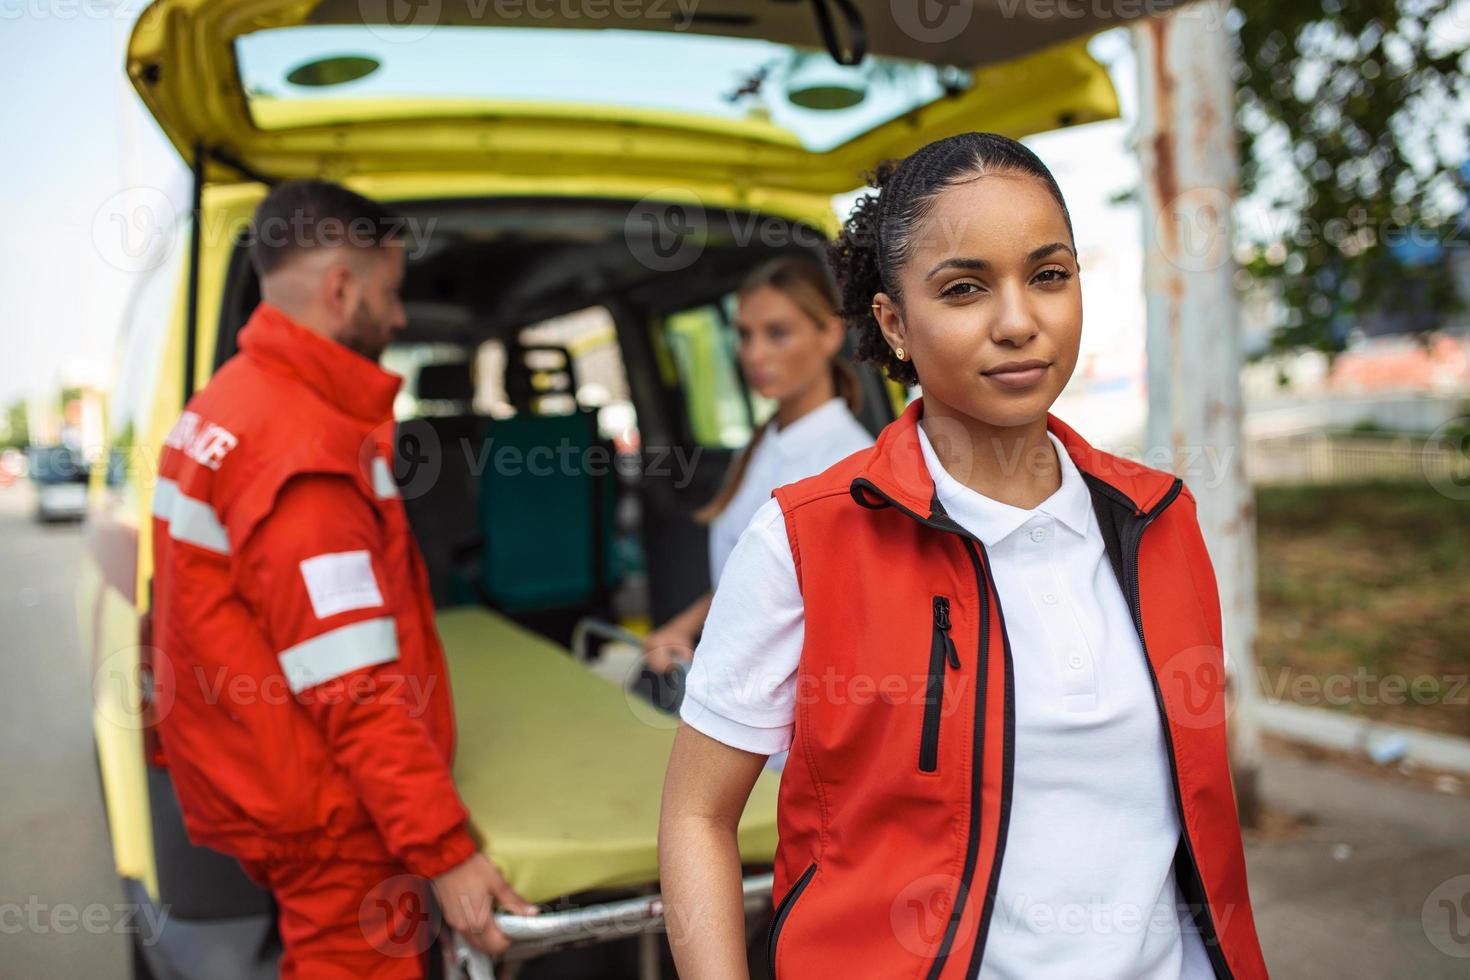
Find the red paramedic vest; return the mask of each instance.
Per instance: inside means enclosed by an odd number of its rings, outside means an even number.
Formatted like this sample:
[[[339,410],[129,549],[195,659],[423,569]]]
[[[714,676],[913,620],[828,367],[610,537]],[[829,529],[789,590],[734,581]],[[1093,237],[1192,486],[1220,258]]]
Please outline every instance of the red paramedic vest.
[[[155,678],[160,737],[188,832],[194,841],[247,860],[322,858],[402,862],[414,873],[433,876],[467,859],[476,849],[449,772],[455,734],[449,688],[424,567],[391,473],[392,403],[401,380],[348,349],[293,323],[280,311],[263,303],[239,335],[240,350],[189,403],[165,442],[153,507]]]
[[[805,605],[805,640],[796,680],[797,702],[793,740],[779,790],[774,922],[768,954],[779,979],[864,977],[971,980],[981,965],[1004,853],[1012,784],[1014,725],[1012,654],[984,546],[944,513],[923,459],[917,434],[922,398],[882,431],[875,445],[810,478],[777,489]],[[1164,728],[1182,834],[1175,861],[1176,878],[1218,977],[1251,980],[1267,978],[1253,920],[1226,744],[1223,655],[1218,594],[1212,566],[1197,524],[1194,499],[1180,478],[1095,449],[1050,413],[1046,423],[1075,461],[1088,486],[1110,559],[1144,644]]]

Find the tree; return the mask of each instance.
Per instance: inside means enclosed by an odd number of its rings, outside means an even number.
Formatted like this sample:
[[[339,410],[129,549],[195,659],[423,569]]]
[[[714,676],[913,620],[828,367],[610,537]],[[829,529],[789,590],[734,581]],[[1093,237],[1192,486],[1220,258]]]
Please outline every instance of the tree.
[[[5,411],[3,417],[0,417],[0,449],[24,449],[28,444],[27,404],[22,398],[13,402]]]
[[[1237,119],[1242,151],[1242,195],[1265,204],[1269,227],[1242,227],[1246,273],[1280,298],[1283,316],[1273,327],[1273,350],[1313,348],[1331,353],[1343,348],[1348,329],[1362,318],[1410,301],[1443,314],[1458,304],[1446,261],[1402,262],[1407,245],[1432,255],[1436,246],[1464,247],[1464,186],[1458,170],[1464,163],[1470,94],[1462,39],[1464,0],[1321,0],[1320,4],[1256,0],[1237,0],[1231,24],[1236,48]]]

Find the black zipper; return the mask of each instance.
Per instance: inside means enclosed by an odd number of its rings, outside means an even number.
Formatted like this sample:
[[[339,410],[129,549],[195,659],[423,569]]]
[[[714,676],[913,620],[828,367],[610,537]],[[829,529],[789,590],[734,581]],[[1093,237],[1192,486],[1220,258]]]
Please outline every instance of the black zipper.
[[[1128,576],[1127,591],[1130,607],[1150,678],[1161,722],[1171,773],[1171,785],[1181,830],[1181,836],[1191,872],[1199,886],[1201,901],[1201,923],[1205,936],[1205,948],[1217,976],[1230,980],[1233,976],[1220,945],[1216,928],[1203,886],[1203,880],[1185,819],[1175,751],[1162,692],[1152,661],[1148,656],[1142,621],[1140,576],[1139,571],[1139,546],[1143,532],[1179,495],[1184,483],[1177,478],[1170,489],[1154,508],[1144,515],[1123,543],[1123,568]]]
[[[796,900],[809,884],[817,869],[817,864],[813,861],[783,897],[776,909],[773,916],[768,943],[768,962],[770,974],[773,980],[776,974],[776,948],[779,934]]]
[[[969,894],[978,859],[983,782],[983,744],[987,696],[989,629],[989,580],[982,557],[983,544],[946,516],[939,521],[921,515],[894,500],[866,479],[860,478],[852,483],[853,498],[864,507],[892,506],[924,526],[959,536],[964,543],[974,569],[980,601],[976,669],[976,687],[970,819],[964,864],[944,936],[927,976],[928,980],[937,980],[945,965]],[[996,851],[980,920],[980,931],[972,964],[980,955],[993,906],[1009,818],[1014,746],[1014,722],[1010,649],[1002,621],[1002,637],[1006,659],[1007,690],[1003,742],[1004,765]],[[885,501],[883,505],[874,505],[865,500],[861,491],[870,492]]]
[[[961,666],[955,645],[949,634],[951,627],[949,598],[935,595],[932,600],[933,616],[926,691],[919,756],[919,770],[928,774],[937,770],[938,744],[947,667],[958,670]]]

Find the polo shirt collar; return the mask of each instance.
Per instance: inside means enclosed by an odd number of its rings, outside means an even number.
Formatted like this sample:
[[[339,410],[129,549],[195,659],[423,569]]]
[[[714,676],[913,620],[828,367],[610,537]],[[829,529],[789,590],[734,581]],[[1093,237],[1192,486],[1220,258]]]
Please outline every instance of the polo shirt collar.
[[[921,424],[916,427],[925,465],[934,481],[936,493],[950,517],[976,535],[986,547],[992,547],[1014,532],[1039,512],[1050,516],[1081,536],[1087,535],[1092,517],[1091,495],[1077,467],[1059,438],[1051,431],[1047,432],[1048,440],[1056,453],[1061,469],[1061,483],[1057,490],[1031,510],[1010,505],[981,494],[960,482],[943,468]]]
[[[867,509],[896,505],[920,520],[929,521],[935,497],[935,482],[926,465],[920,445],[918,423],[923,411],[923,397],[915,398],[900,416],[879,433],[878,439],[849,486],[854,501]],[[1081,435],[1049,411],[1047,415],[1047,431],[1058,438],[1090,489],[1097,489],[1139,517],[1149,511],[1171,491],[1178,478],[1169,473],[1093,448]]]

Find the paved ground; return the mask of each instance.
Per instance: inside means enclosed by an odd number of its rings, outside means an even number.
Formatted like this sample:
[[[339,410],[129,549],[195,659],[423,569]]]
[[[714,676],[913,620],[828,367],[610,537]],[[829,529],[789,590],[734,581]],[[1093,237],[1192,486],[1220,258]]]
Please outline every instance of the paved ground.
[[[129,925],[115,908],[124,897],[113,873],[94,762],[90,724],[90,673],[77,642],[73,589],[81,536],[74,526],[42,527],[29,518],[30,494],[14,488],[0,492],[0,721],[0,876],[0,977],[29,980],[84,978],[91,980],[120,980],[128,976],[126,939],[112,930]]]
[[[90,677],[76,642],[72,590],[81,537],[75,527],[43,528],[30,521],[28,494],[0,489],[0,731],[5,745],[0,772],[0,978],[113,980],[127,976],[125,941],[112,931],[126,922],[113,908],[123,899],[112,873],[92,756],[89,716]],[[1269,965],[1277,980],[1363,978],[1378,980],[1429,980],[1470,977],[1470,800],[1291,758],[1271,756],[1263,773],[1263,794],[1273,808],[1308,816],[1316,821],[1288,836],[1250,842],[1248,853],[1255,908]]]
[[[1309,816],[1320,822],[1284,839],[1254,842],[1247,848],[1254,909],[1272,976],[1294,980],[1369,978],[1373,980],[1432,980],[1470,977],[1470,800],[1341,769],[1270,755],[1263,773],[1263,792],[1270,806]]]

